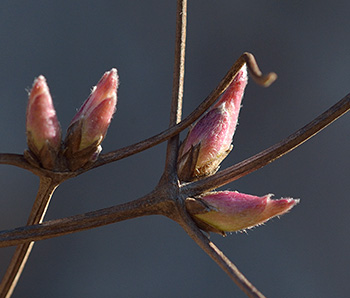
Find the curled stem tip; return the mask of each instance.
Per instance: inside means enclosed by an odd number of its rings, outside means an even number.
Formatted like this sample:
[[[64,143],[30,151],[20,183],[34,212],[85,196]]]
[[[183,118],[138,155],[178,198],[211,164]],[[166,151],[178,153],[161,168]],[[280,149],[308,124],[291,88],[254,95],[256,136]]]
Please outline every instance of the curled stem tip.
[[[263,74],[260,69],[253,54],[246,52],[242,54],[242,56],[246,63],[249,71],[253,79],[257,84],[262,86],[265,87],[269,87],[277,78],[277,74],[273,72],[271,72],[267,74]]]

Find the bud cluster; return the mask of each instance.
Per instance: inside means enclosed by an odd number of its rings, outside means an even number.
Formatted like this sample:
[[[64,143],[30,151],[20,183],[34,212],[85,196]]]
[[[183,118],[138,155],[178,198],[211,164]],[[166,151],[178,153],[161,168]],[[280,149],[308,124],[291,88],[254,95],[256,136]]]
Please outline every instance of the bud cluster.
[[[98,156],[102,149],[100,145],[106,134],[113,115],[116,109],[117,99],[118,77],[116,68],[105,73],[97,85],[74,117],[67,131],[67,135],[63,143],[61,137],[61,130],[46,81],[43,76],[39,76],[35,81],[29,95],[26,117],[26,129],[28,149],[25,153],[27,160],[33,164],[51,170],[67,170],[74,171],[95,160]]]
[[[244,92],[248,80],[246,64],[238,72],[231,83],[218,101],[191,129],[179,149],[177,168],[179,180],[185,182],[194,181],[216,173],[220,164],[232,150],[232,141],[238,122],[239,113]],[[286,213],[300,201],[289,198],[283,198],[279,200],[272,200],[270,195],[260,197],[228,191],[208,193],[197,198],[186,200],[186,208],[201,229],[221,233],[243,230],[262,224],[271,218]]]
[[[62,141],[60,127],[45,78],[41,75],[35,80],[29,96],[26,118],[26,127],[28,148],[24,155],[29,162],[37,166],[54,171],[75,171],[89,164],[97,159],[102,149],[101,144],[105,137],[112,118],[116,110],[117,99],[118,77],[116,69],[112,69],[104,74],[87,99],[73,118],[69,126],[64,141]],[[232,141],[238,122],[238,118],[244,91],[248,81],[247,68],[245,63],[217,102],[189,131],[178,152],[177,169],[179,180],[183,182],[191,182],[214,174],[219,168],[220,164],[232,150]],[[279,200],[272,200],[270,195],[260,197],[228,191],[220,191],[205,194],[196,198],[186,200],[186,208],[201,229],[216,232],[223,234],[228,231],[237,231],[247,229],[263,223],[271,218],[286,213],[300,201],[289,198],[283,198]]]

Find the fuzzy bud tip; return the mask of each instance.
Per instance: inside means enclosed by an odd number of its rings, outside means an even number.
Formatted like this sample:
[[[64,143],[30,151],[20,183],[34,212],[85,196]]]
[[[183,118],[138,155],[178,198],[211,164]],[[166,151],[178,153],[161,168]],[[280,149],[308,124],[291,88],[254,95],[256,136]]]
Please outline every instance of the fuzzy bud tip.
[[[238,121],[238,117],[244,92],[248,78],[246,65],[244,64],[226,90],[218,101],[190,130],[187,136],[181,146],[179,151],[178,166],[178,175],[181,181],[190,181],[198,179],[202,177],[214,174],[218,169],[220,164],[232,149],[232,139],[235,132]]]
[[[195,218],[200,220],[220,231],[229,232],[248,229],[264,223],[273,217],[281,215],[287,212],[295,206],[300,200],[289,198],[282,198],[278,200],[271,199],[272,195],[271,194],[261,197],[229,191],[220,191],[208,194],[201,198],[201,201],[209,207],[210,211],[199,214],[194,214]]]
[[[54,162],[55,156],[59,150],[61,145],[61,129],[57,118],[56,113],[45,77],[41,75],[34,81],[33,86],[29,94],[26,116],[26,130],[28,146],[30,150],[42,164],[45,167],[51,168]]]

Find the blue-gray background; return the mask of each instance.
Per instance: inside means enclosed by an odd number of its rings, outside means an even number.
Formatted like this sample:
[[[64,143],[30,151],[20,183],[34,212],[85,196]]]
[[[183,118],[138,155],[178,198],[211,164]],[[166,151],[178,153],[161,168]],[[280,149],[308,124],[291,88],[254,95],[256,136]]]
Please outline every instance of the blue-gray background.
[[[0,8],[0,152],[21,153],[26,148],[25,131],[26,88],[30,88],[35,76],[46,75],[62,127],[66,129],[76,110],[87,97],[92,87],[106,70],[117,66],[121,82],[118,94],[118,110],[103,145],[106,152],[128,145],[155,134],[167,127],[171,93],[176,3],[169,1],[1,1]],[[350,92],[350,1],[202,1],[194,0],[189,3],[184,115],[188,114],[207,96],[242,52],[249,51],[255,54],[263,71],[277,71],[279,80],[268,89],[258,87],[251,80],[246,92],[238,129],[234,140],[235,148],[222,166],[228,166],[262,150],[298,129]],[[274,193],[276,197],[289,196],[301,199],[301,203],[290,213],[246,234],[234,234],[224,238],[213,234],[212,239],[267,297],[346,297],[350,289],[349,279],[350,251],[348,216],[350,211],[349,190],[350,115],[346,115],[299,148],[272,164],[229,185],[225,188],[255,195]],[[146,217],[41,242],[36,244],[13,297],[245,297],[242,293],[210,258],[200,250],[178,225],[163,217]],[[155,186],[163,170],[165,148],[162,144],[146,152],[92,171],[63,184],[54,195],[46,219],[54,219],[127,202],[148,192]],[[37,190],[38,179],[30,173],[15,167],[0,165],[0,229],[8,229],[24,225]],[[14,248],[0,249],[0,275],[4,272]]]

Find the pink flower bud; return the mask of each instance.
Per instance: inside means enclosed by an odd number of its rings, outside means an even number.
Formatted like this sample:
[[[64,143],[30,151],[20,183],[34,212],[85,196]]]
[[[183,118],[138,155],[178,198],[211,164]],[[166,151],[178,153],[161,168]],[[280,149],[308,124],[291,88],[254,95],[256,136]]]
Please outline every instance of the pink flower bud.
[[[39,76],[34,82],[33,86],[29,94],[29,98],[26,116],[26,125],[27,141],[29,149],[32,155],[34,155],[44,168],[52,169],[54,166],[55,160],[61,145],[61,131],[60,127],[53,104],[49,89],[43,76]]]
[[[229,232],[242,230],[251,228],[258,225],[262,224],[273,217],[281,215],[287,212],[299,202],[299,200],[288,198],[284,198],[277,200],[271,199],[271,194],[260,197],[228,191],[221,191],[208,194],[199,199],[210,209],[192,214],[196,219],[212,227],[217,231]]]
[[[248,79],[246,65],[244,65],[238,73],[230,85],[218,101],[190,130],[186,138],[182,144],[179,151],[178,166],[178,175],[180,180],[187,181],[195,180],[201,177],[214,174],[218,169],[220,164],[232,149],[232,139],[237,125],[239,113],[244,92]]]
[[[113,115],[116,109],[118,80],[117,70],[114,68],[104,74],[99,82],[93,89],[89,97],[84,103],[74,117],[67,131],[67,136],[65,140],[65,155],[71,170],[74,170],[83,166],[89,161],[95,160],[102,149],[100,145],[106,134]]]

